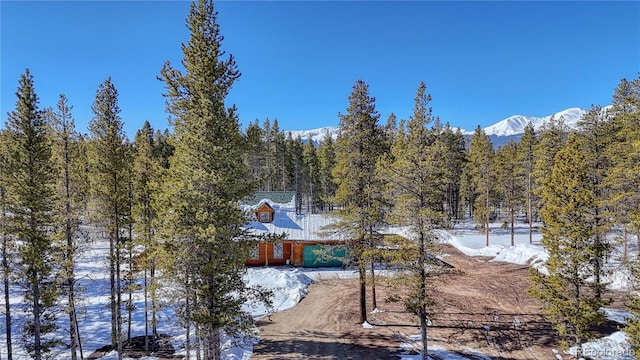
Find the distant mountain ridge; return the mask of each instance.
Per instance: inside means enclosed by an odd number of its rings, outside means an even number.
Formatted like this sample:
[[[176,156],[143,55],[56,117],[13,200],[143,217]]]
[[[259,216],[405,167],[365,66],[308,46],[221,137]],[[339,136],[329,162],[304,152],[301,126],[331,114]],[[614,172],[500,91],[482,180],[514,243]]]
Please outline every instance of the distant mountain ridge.
[[[541,117],[518,115],[513,115],[483,129],[487,135],[491,138],[495,146],[506,143],[510,139],[518,140],[523,133],[525,127],[530,121],[536,131],[539,130],[544,123],[554,117],[558,119],[562,117],[565,124],[571,128],[575,128],[576,124],[588,110],[576,107],[572,107],[547,116]],[[305,143],[310,137],[315,144],[320,142],[328,131],[334,140],[337,138],[338,131],[338,127],[334,126],[330,126],[309,130],[304,130],[284,131],[286,135],[290,132],[293,138],[300,137]],[[473,134],[474,130],[461,129],[462,133],[468,136]],[[602,109],[607,109],[611,106],[607,106]]]

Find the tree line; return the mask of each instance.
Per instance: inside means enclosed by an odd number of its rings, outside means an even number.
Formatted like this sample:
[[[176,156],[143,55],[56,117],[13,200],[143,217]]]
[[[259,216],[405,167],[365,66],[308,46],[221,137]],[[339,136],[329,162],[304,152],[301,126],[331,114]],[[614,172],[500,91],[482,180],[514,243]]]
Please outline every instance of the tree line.
[[[639,150],[640,79],[622,80],[614,92],[611,109],[594,106],[573,130],[554,117],[536,132],[530,123],[519,140],[496,149],[479,126],[470,138],[433,115],[425,83],[419,83],[410,119],[397,119],[392,113],[383,126],[367,84],[361,79],[354,84],[345,113],[339,115],[339,132],[335,142],[329,133],[317,145],[310,139],[295,138],[280,129],[277,120],[254,121],[242,130],[235,106],[226,106],[225,99],[240,74],[233,57],[220,49],[222,39],[212,0],[192,2],[186,24],[192,36],[182,47],[183,57],[179,68],[165,62],[160,72],[172,132],[155,130],[146,122],[131,141],[124,134],[116,87],[109,77],[96,89],[88,135],[76,131],[71,107],[63,94],[55,107],[40,109],[32,74],[27,69],[19,81],[16,104],[0,134],[0,231],[7,349],[11,360],[14,341],[10,289],[18,289],[23,296],[25,347],[33,359],[43,359],[54,346],[68,345],[73,359],[84,358],[77,305],[82,295],[74,269],[80,255],[97,238],[109,241],[109,307],[111,318],[111,346],[121,356],[132,335],[132,313],[144,312],[145,349],[150,354],[158,337],[157,314],[163,299],[171,299],[187,335],[187,347],[206,359],[220,359],[222,336],[253,331],[253,319],[240,308],[248,299],[269,303],[269,293],[261,288],[247,288],[242,279],[250,244],[257,239],[245,230],[246,216],[237,205],[256,191],[296,191],[298,212],[334,212],[340,219],[333,230],[349,233],[360,276],[360,312],[363,323],[367,321],[366,285],[372,286],[376,308],[374,263],[383,260],[405,270],[396,284],[412,289],[402,301],[420,319],[425,353],[434,277],[443,271],[433,261],[438,229],[449,227],[458,220],[473,218],[490,243],[489,224],[498,220],[510,229],[513,245],[515,223],[521,215],[529,225],[530,242],[536,221],[543,224],[543,244],[550,253],[549,276],[532,272],[532,294],[542,300],[544,309],[561,335],[579,345],[587,339],[590,327],[603,320],[597,310],[608,301],[604,296],[605,260],[613,247],[607,235],[619,230],[627,244],[627,235],[635,233],[640,245]],[[413,241],[395,237],[393,244],[409,251],[389,253],[379,251],[386,228],[397,225],[409,227]],[[63,312],[68,319],[67,339],[55,338],[55,321]],[[143,291],[143,309],[133,305],[133,292]],[[99,234],[88,233],[87,228],[99,229]]]

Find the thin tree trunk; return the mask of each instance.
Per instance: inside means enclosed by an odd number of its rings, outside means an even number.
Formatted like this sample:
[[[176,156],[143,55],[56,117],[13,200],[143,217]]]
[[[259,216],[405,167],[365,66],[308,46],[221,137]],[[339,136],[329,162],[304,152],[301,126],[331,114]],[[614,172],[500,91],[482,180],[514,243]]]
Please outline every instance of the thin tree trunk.
[[[145,334],[145,355],[149,355],[149,318],[148,295],[148,276],[147,267],[145,263],[144,267],[144,312]],[[148,252],[145,252],[145,261],[146,263],[146,256],[148,256]]]
[[[33,300],[32,300],[34,321],[33,325],[34,339],[33,349],[34,353],[34,360],[42,360],[41,328],[40,317],[41,310],[40,303],[40,288],[38,283],[32,284]],[[37,271],[34,276],[35,280],[39,278]]]
[[[512,248],[515,244],[514,242],[515,230],[514,228],[515,224],[515,209],[511,208],[510,211],[511,228],[510,230],[511,240],[511,244]]]
[[[118,360],[122,360],[123,356],[122,326],[122,310],[121,306],[122,302],[121,277],[121,267],[120,260],[121,256],[120,251],[120,240],[118,235],[116,235],[117,240],[115,252],[116,252],[116,257],[115,261],[116,267],[116,318],[117,346]]]
[[[3,235],[2,252],[3,259],[2,263],[3,267],[4,298],[5,306],[5,318],[6,336],[7,358],[8,360],[12,360],[12,319],[11,314],[10,291],[10,282],[9,278],[10,270],[8,260],[8,253],[7,244],[8,240],[6,236],[7,235]],[[5,214],[0,214],[1,217]]]
[[[156,278],[155,274],[156,268],[156,257],[155,252],[153,257],[152,262],[150,273],[151,300],[151,317],[152,333],[154,342],[158,335],[157,330],[157,305]]]
[[[372,305],[373,305],[372,309],[375,310],[377,309],[376,285],[375,278],[375,264],[373,258],[371,261],[371,278],[372,298]]]
[[[115,261],[116,253],[115,249],[116,235],[112,233],[110,236],[110,252],[109,256],[110,276],[110,299],[111,321],[111,343],[112,347],[117,347],[118,339],[117,318],[116,295],[116,268]]]
[[[360,308],[361,324],[367,322],[366,299],[366,265],[361,257],[358,262],[359,262],[359,270],[360,292]]]
[[[531,244],[533,243],[532,238],[533,228],[532,221],[533,223],[532,208],[531,190],[532,192],[531,175],[529,171],[528,178],[528,185],[527,202],[527,206],[528,210],[527,213],[528,217],[529,233],[529,243]]]
[[[196,342],[195,344],[196,356],[196,360],[201,360],[203,355],[201,349],[202,335],[201,330],[198,324],[194,322],[194,334]]]
[[[486,246],[489,246],[489,224],[490,218],[489,197],[489,188],[487,184],[486,197],[486,205],[485,203],[486,209],[485,228]]]
[[[133,289],[134,275],[133,252],[133,223],[130,221],[128,228],[128,235],[129,235],[127,248],[128,254],[128,263],[129,271],[127,289],[128,296],[127,317],[127,341],[131,341],[132,314],[134,308],[133,303]],[[130,205],[130,215],[132,210]]]

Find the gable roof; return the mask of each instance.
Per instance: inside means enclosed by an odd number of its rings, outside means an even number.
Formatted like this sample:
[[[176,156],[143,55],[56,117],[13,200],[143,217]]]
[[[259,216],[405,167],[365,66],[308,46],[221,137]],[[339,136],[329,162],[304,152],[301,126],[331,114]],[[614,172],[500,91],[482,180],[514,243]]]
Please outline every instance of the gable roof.
[[[262,200],[267,199],[271,201],[272,203],[285,204],[292,202],[294,200],[296,193],[292,191],[260,191],[251,196],[242,199],[241,203],[244,205],[255,206],[261,204]]]

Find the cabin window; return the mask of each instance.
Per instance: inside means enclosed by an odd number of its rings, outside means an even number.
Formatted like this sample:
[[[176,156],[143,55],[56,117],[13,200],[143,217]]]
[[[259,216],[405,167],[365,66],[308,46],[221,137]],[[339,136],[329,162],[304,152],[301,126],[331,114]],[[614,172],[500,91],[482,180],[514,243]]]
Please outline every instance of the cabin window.
[[[265,222],[270,222],[270,213],[268,212],[260,212],[259,215],[259,221],[264,223]]]
[[[250,248],[249,255],[251,260],[258,260],[259,258],[259,244],[253,244]]]
[[[283,247],[283,243],[274,243],[273,248],[273,255],[274,259],[282,259],[284,258]]]

